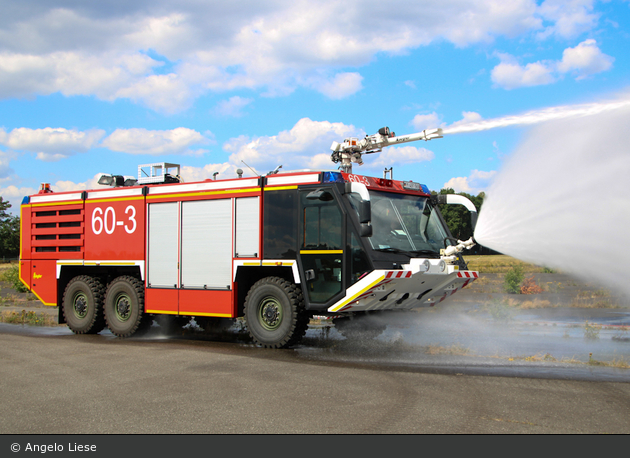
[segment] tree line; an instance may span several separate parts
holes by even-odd
[[[13,216],[6,211],[11,208],[11,204],[0,196],[0,257],[7,259],[16,258],[19,256],[20,238],[20,218],[17,216]]]
[[[456,205],[440,204],[439,209],[446,223],[450,230],[453,237],[463,241],[467,240],[472,236],[474,232],[471,221],[470,212],[462,205]],[[439,193],[432,191],[433,195],[442,194],[455,194],[463,196],[469,199],[475,206],[479,214],[485,198],[485,193],[481,192],[476,196],[463,192],[455,193],[453,188],[442,188]],[[466,251],[466,253],[481,254],[501,254],[495,251],[477,244],[470,252]]]

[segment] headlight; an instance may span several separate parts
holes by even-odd
[[[440,260],[439,264],[439,268],[440,272],[444,272],[446,268],[446,264],[444,260]]]
[[[428,272],[430,269],[431,265],[429,261],[427,260],[426,260],[420,265],[424,267],[424,272]]]

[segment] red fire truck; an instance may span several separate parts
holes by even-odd
[[[118,337],[129,337],[149,328],[155,318],[171,317],[211,324],[217,320],[243,317],[252,339],[263,347],[280,348],[296,344],[304,335],[312,315],[333,317],[336,328],[346,335],[358,330],[381,332],[382,325],[366,319],[383,312],[436,305],[478,277],[477,272],[468,271],[460,253],[474,242],[453,240],[438,209],[438,202],[424,184],[355,175],[348,166],[361,160],[361,153],[373,151],[355,139],[347,139],[343,144],[333,143],[333,161],[342,162],[341,172],[305,170],[248,177],[187,183],[179,178],[179,165],[163,163],[140,166],[138,179],[104,174],[100,181],[108,188],[71,192],[52,192],[46,184],[38,194],[25,197],[21,207],[20,280],[46,305],[59,307],[59,317],[75,334],[98,333],[106,327]],[[465,204],[476,216],[474,204],[459,196],[443,196],[445,203]],[[383,130],[380,142],[391,143],[397,137]]]

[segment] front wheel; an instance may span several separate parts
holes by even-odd
[[[113,334],[119,337],[129,337],[136,333],[147,330],[152,325],[152,318],[144,313],[144,287],[142,282],[134,277],[128,276],[120,276],[112,281],[109,285],[106,292],[104,309],[106,322],[109,329]]]
[[[298,286],[278,277],[268,277],[260,280],[253,285],[247,295],[245,302],[245,319],[248,331],[253,340],[260,345],[267,348],[285,348],[295,344],[303,337],[308,326],[308,317],[304,309],[303,295]]]

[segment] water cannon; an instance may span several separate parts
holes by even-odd
[[[362,155],[381,152],[384,147],[415,141],[424,140],[426,141],[443,137],[443,132],[441,128],[427,129],[417,133],[405,135],[397,137],[388,127],[383,127],[375,134],[371,135],[367,135],[361,140],[355,137],[347,138],[341,143],[333,142],[331,146],[332,153],[331,160],[335,163],[341,163],[340,168],[343,172],[352,173],[352,163],[363,164]]]
[[[462,252],[465,249],[471,250],[470,249],[477,244],[472,236],[466,241],[457,240],[458,244],[449,246],[446,248],[441,250],[441,254],[445,260],[451,262],[455,262],[457,254]]]

